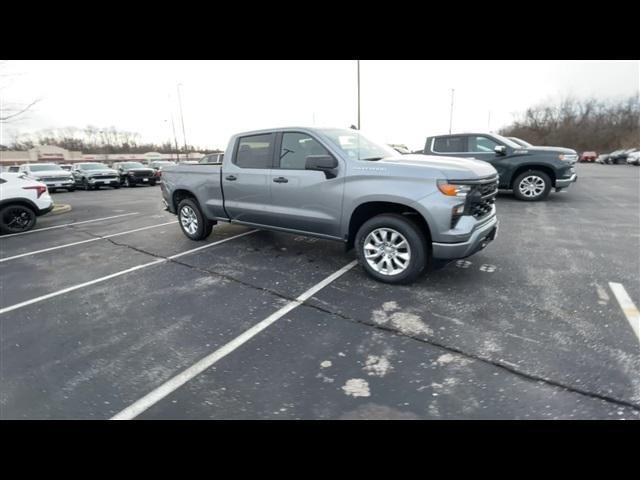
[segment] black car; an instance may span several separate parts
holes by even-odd
[[[575,167],[578,157],[576,150],[559,147],[525,147],[497,134],[481,133],[463,133],[428,137],[423,151],[424,155],[433,155],[447,157],[461,157],[485,161],[494,166],[499,175],[499,188],[512,190],[517,199],[528,201],[536,201],[545,199],[554,187],[556,192],[566,188],[578,179]]]
[[[626,149],[618,150],[610,154],[608,161],[608,163],[613,164],[626,164],[628,155],[637,150],[634,148]]]
[[[114,167],[118,172],[120,179],[120,184],[127,187],[132,187],[140,184],[145,185],[155,186],[157,181],[156,172],[153,168],[145,167],[141,162],[120,162],[114,163]]]

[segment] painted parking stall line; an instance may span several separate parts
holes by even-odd
[[[358,263],[354,260],[306,291],[271,315],[238,336],[223,346],[172,378],[111,418],[111,420],[129,420],[133,419],[164,398],[238,348],[294,309],[302,304],[322,289],[349,271]]]
[[[173,260],[180,257],[236,239],[256,232],[259,230],[252,230],[230,237],[174,255],[143,264],[86,282],[69,287],[38,297],[29,300],[5,307],[0,309],[0,315],[37,303],[74,291],[124,275],[129,273]]]
[[[91,223],[117,218],[139,214],[139,212],[134,212],[112,216],[89,220],[77,222],[73,222],[65,224],[31,230],[30,231],[3,235],[0,238],[4,239],[10,237],[22,235],[31,234],[54,229],[62,228],[70,226]]]
[[[623,312],[630,324],[639,341],[640,341],[640,312],[633,302],[621,283],[609,282],[609,285]]]
[[[20,254],[4,258],[0,258],[0,263],[1,263],[20,258],[39,254],[57,250],[70,247],[102,240],[128,234],[177,223],[179,221],[174,221],[148,226],[126,231],[80,241],[39,250]]]

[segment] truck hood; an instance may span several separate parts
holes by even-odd
[[[94,169],[96,170],[92,170],[88,171],[89,175],[99,174],[102,175],[107,174],[114,175],[118,175],[118,171],[111,169]]]
[[[443,179],[454,180],[465,180],[476,179],[496,175],[497,171],[493,166],[486,162],[478,160],[454,157],[433,156],[420,154],[408,154],[390,157],[386,157],[378,161],[371,163],[380,166],[384,165],[389,167],[396,165],[415,167],[419,169],[425,169],[436,170],[440,172]]]
[[[530,148],[523,148],[517,150],[526,150],[531,153],[543,153],[554,152],[574,155],[578,155],[576,151],[572,149],[562,147],[544,146],[534,146]]]

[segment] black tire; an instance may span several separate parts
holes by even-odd
[[[370,219],[361,226],[356,235],[355,242],[356,254],[359,262],[367,273],[373,278],[381,282],[393,284],[408,284],[415,280],[425,271],[430,260],[430,250],[428,246],[428,241],[424,233],[417,223],[405,216],[397,214],[381,214]],[[392,229],[404,237],[409,246],[409,254],[408,265],[400,272],[396,274],[388,274],[377,271],[371,266],[365,256],[365,242],[370,234],[380,228]],[[389,264],[393,265],[392,260],[389,260]]]
[[[75,187],[71,187],[66,189],[68,190],[66,191],[70,192],[74,192],[76,189]]]
[[[544,172],[537,170],[528,170],[518,175],[514,180],[512,184],[512,187],[514,195],[517,199],[525,201],[540,201],[546,199],[550,192],[552,187],[552,183],[550,177]],[[531,193],[530,195],[526,194],[521,191],[521,185],[525,179],[537,182],[541,181],[544,183],[543,188],[539,194]],[[525,189],[524,184],[522,188]]]
[[[155,186],[156,184],[156,182],[154,181],[150,181],[149,184],[151,186]]]
[[[0,232],[7,234],[24,232],[30,230],[35,226],[36,220],[36,213],[30,208],[23,205],[9,205],[0,209]]]
[[[131,182],[128,177],[125,177],[124,182],[124,186],[130,188],[132,188],[136,186],[135,182]]]
[[[88,180],[85,178],[83,178],[82,181],[82,186],[85,191],[87,191],[91,190],[91,185],[89,185]]]
[[[49,193],[54,193],[58,190],[55,188],[48,188]]]
[[[120,185],[118,184],[114,185],[111,186],[115,189],[119,189],[120,187]]]
[[[179,203],[177,210],[178,217],[180,228],[186,236],[192,240],[199,241],[206,239],[211,233],[213,226],[213,222],[212,222],[204,216],[196,200],[192,198],[186,198]],[[188,231],[186,226],[183,223],[183,218],[191,212],[195,215],[196,226],[194,231]]]

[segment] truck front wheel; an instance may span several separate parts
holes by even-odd
[[[182,230],[185,235],[192,240],[198,241],[203,240],[209,236],[213,227],[213,223],[204,216],[197,202],[191,198],[186,198],[179,203],[177,211],[178,210],[179,223]]]
[[[384,283],[399,284],[406,284],[416,280],[425,269],[428,261],[428,254],[427,241],[424,234],[417,224],[404,216],[396,214],[381,214],[370,219],[361,226],[356,235],[355,243],[358,260],[368,274],[375,279]]]
[[[535,201],[544,200],[548,195],[552,187],[550,177],[545,173],[541,171],[529,170],[518,175],[513,182],[513,193],[517,199],[527,201]]]

